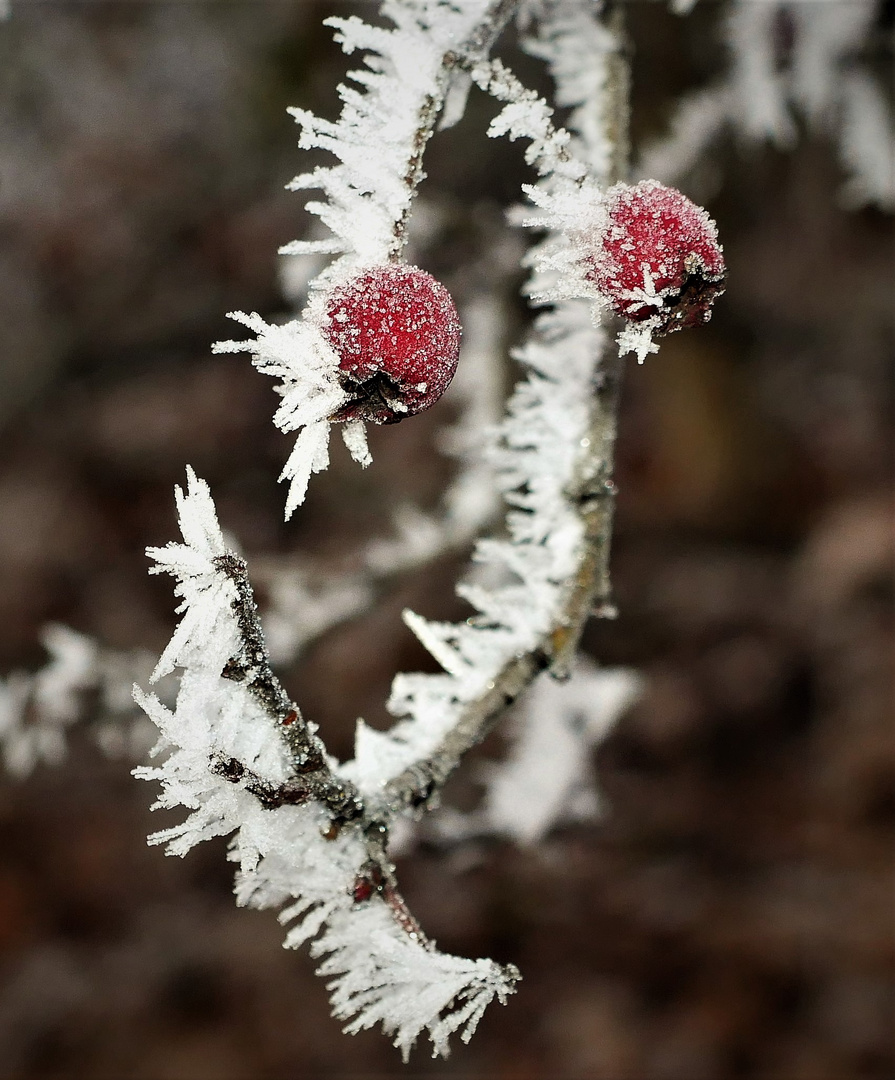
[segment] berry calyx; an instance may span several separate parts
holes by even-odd
[[[714,300],[724,292],[726,269],[716,227],[707,213],[677,190],[648,179],[635,185],[617,184],[606,192],[604,207],[605,216],[597,234],[586,238],[585,277],[596,285],[616,314],[631,323],[643,324],[656,336],[709,321]]]
[[[333,290],[326,302],[320,330],[339,358],[339,381],[351,398],[330,418],[337,421],[363,420],[379,424],[393,423],[431,407],[447,388],[457,368],[461,331],[456,309],[448,290],[428,273],[414,266],[387,264],[366,269]]]

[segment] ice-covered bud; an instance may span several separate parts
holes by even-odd
[[[645,324],[653,334],[660,335],[709,321],[714,300],[723,293],[726,270],[716,226],[707,213],[677,190],[648,179],[635,185],[617,184],[606,192],[602,223],[594,233],[584,238],[585,277],[597,286],[615,313],[631,323]]]
[[[449,386],[458,362],[461,330],[456,308],[448,290],[427,272],[409,265],[382,265],[362,270],[354,277],[334,289],[326,301],[321,326],[322,333],[339,358],[339,379],[350,398],[331,419],[342,421],[359,419],[379,424],[393,423],[431,407]]]

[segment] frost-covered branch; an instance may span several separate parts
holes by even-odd
[[[506,524],[511,540],[480,542],[475,557],[504,575],[506,585],[490,591],[467,584],[457,589],[479,612],[464,624],[432,624],[408,612],[406,622],[445,669],[444,676],[398,676],[388,708],[404,720],[385,737],[359,729],[356,761],[363,763],[366,742],[391,740],[394,763],[406,763],[390,776],[381,775],[389,801],[413,808],[434,803],[442,785],[469,748],[479,742],[526,686],[547,667],[562,677],[569,672],[583,625],[594,610],[611,615],[609,557],[615,489],[611,481],[621,362],[606,346],[605,334],[592,322],[589,304],[565,300],[539,316],[529,343],[516,355],[530,370],[512,397],[492,455],[500,487],[511,508]],[[588,60],[603,76],[582,81],[579,69],[554,65],[553,72],[564,101],[576,107],[571,119],[587,116],[592,90],[627,94],[626,82],[617,71],[620,40],[595,20],[591,9],[585,4],[563,5],[561,22],[552,24],[549,17],[559,6],[547,7],[541,26],[540,52],[549,60],[563,55],[567,36],[584,37],[593,47]],[[500,68],[489,67],[486,80],[499,79],[501,92],[523,106],[491,130],[496,135],[506,130],[537,139],[533,162],[542,166],[547,187],[553,186],[553,166],[575,162],[567,178],[577,184],[579,158],[601,170],[618,157],[605,145],[610,134],[603,126],[556,138],[548,110]],[[619,107],[603,107],[604,115],[616,115]],[[370,776],[360,765],[358,776]],[[577,158],[565,148],[575,146]]]
[[[388,707],[400,720],[388,733],[375,732],[359,721],[354,760],[339,766],[273,675],[243,561],[225,549],[207,487],[190,474],[188,491],[177,496],[184,543],[150,551],[158,571],[174,574],[183,618],[155,673],[183,668],[174,710],[140,691],[137,698],[162,732],[163,763],[138,773],[163,784],[159,806],[189,808],[187,820],[153,837],[178,855],[209,836],[231,835],[232,857],[241,864],[236,891],[241,902],[282,908],[290,946],[309,940],[330,981],[335,1014],[351,1020],[349,1031],[380,1022],[406,1054],[421,1030],[428,1030],[436,1052],[445,1053],[450,1030],[472,1030],[487,1002],[511,992],[518,973],[490,962],[444,957],[425,937],[400,896],[385,845],[395,816],[433,804],[447,775],[539,672],[552,664],[560,675],[570,667],[578,636],[595,602],[608,603],[608,558],[613,490],[610,479],[619,365],[599,367],[606,336],[592,321],[588,301],[568,301],[542,313],[531,341],[517,354],[529,373],[517,388],[487,458],[509,507],[506,539],[479,542],[475,559],[490,566],[491,583],[468,581],[459,590],[478,612],[463,625],[435,624],[407,612],[406,622],[444,667],[443,675],[398,675]],[[439,4],[385,4],[397,27],[388,32],[349,20],[338,23],[344,48],[368,48],[367,71],[354,77],[368,93],[343,90],[343,129],[304,118],[315,144],[332,149],[342,164],[313,177],[329,198],[319,211],[338,237],[340,228],[371,243],[378,235],[360,211],[398,222],[403,205],[387,176],[366,177],[367,192],[358,187],[359,135],[389,146],[380,96],[387,86],[401,109],[433,89],[400,66],[427,18],[422,68],[464,39],[484,49],[512,5],[481,6],[464,36],[453,25],[476,9],[472,3],[455,8]],[[255,363],[281,378],[280,426],[302,427],[287,474],[293,479],[290,508],[299,500],[309,473],[325,464],[325,442],[320,433],[340,407],[327,371],[335,330],[326,335],[308,315],[300,322],[272,328],[253,317]],[[502,130],[534,141],[543,184],[585,182],[588,146],[579,133],[580,158],[566,151],[574,137],[552,127],[548,109],[522,90],[504,66],[488,68],[507,97]],[[580,3],[578,30],[601,42],[591,61],[601,64],[615,41],[596,29],[592,9]],[[562,49],[545,13],[542,23],[548,60]],[[604,133],[593,152],[601,164],[609,160]],[[349,449],[363,458],[363,439],[348,436]],[[392,170],[400,157],[386,150],[379,157]],[[355,245],[343,259],[369,258]],[[349,222],[341,216],[349,206],[359,211]],[[374,273],[390,289],[393,275]],[[418,271],[401,278],[416,287]]]
[[[343,105],[339,120],[331,122],[299,108],[291,111],[302,128],[300,148],[327,150],[338,162],[299,176],[290,184],[293,190],[320,189],[325,199],[308,201],[306,209],[318,217],[332,235],[322,239],[298,241],[282,249],[285,254],[338,255],[310,284],[312,296],[301,318],[281,326],[269,325],[256,314],[231,313],[257,335],[254,340],[220,342],[216,352],[250,352],[258,369],[278,380],[276,389],[283,399],[273,421],[284,432],[298,431],[296,443],[280,477],[290,482],[286,518],[303,502],[311,475],[328,467],[330,424],[345,420],[340,429],[349,452],[363,466],[370,464],[363,421],[383,422],[390,409],[375,415],[358,409],[354,396],[358,379],[346,377],[346,357],[333,338],[333,319],[344,317],[329,306],[335,288],[357,281],[359,274],[401,261],[411,204],[423,175],[423,152],[451,93],[462,100],[464,73],[458,66],[483,59],[517,6],[519,0],[466,0],[457,6],[445,0],[384,0],[381,11],[392,27],[369,26],[357,17],[328,20],[344,53],[364,52],[364,67],[348,74],[353,84],[338,88]],[[395,388],[379,380],[363,392],[385,395],[390,406],[396,405]],[[411,381],[417,389],[428,381],[417,373]],[[369,298],[365,295],[361,307],[370,311]]]
[[[348,74],[361,91],[343,84],[339,89],[344,111],[334,124],[298,108],[289,111],[302,126],[301,149],[328,149],[340,162],[299,176],[289,185],[295,190],[320,189],[328,201],[307,203],[306,210],[318,216],[333,234],[330,240],[297,241],[284,247],[284,253],[340,253],[341,259],[328,268],[321,280],[342,276],[348,270],[401,257],[411,202],[424,175],[422,159],[461,60],[470,63],[486,55],[518,5],[520,0],[471,0],[455,5],[442,0],[414,3],[387,0],[381,7],[382,15],[394,24],[392,29],[369,26],[356,17],[327,19],[326,24],[337,29],[336,39],[346,54],[365,51],[365,67]]]
[[[231,836],[231,856],[239,865],[237,896],[240,903],[281,909],[280,921],[291,925],[286,943],[293,947],[312,940],[311,953],[323,959],[320,972],[328,977],[335,1015],[350,1021],[348,1031],[380,1023],[406,1055],[422,1030],[428,1030],[435,1053],[446,1053],[449,1033],[459,1029],[467,1038],[490,999],[510,994],[519,973],[484,960],[468,961],[442,954],[426,939],[400,895],[386,850],[388,820],[371,808],[320,742],[314,724],[303,719],[272,673],[242,560],[226,550],[208,488],[190,472],[187,492],[176,493],[183,543],[150,550],[158,571],[174,574],[182,620],[155,673],[159,677],[175,665],[183,669],[176,704],[170,711],[155,696],[136,691],[137,699],[162,732],[158,753],[166,755],[160,765],[137,770],[137,775],[163,784],[159,807],[187,806],[187,820],[152,837],[154,842],[166,842],[170,853],[183,855],[199,841],[218,835]]]

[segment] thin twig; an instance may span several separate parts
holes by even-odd
[[[428,143],[433,134],[444,104],[451,77],[458,66],[465,68],[486,56],[522,0],[495,0],[487,10],[485,16],[465,41],[455,48],[445,52],[441,60],[437,93],[427,95],[420,107],[410,155],[404,177],[410,196],[393,228],[394,239],[389,252],[389,261],[400,262],[406,242],[406,237],[412,202],[416,189],[425,177],[423,158]]]
[[[326,807],[332,818],[328,834],[333,840],[346,825],[360,829],[369,855],[353,886],[355,903],[364,903],[377,898],[386,905],[400,929],[427,948],[431,944],[400,894],[394,868],[387,856],[388,830],[384,822],[370,815],[355,785],[338,777],[328,765],[324,745],[291,700],[272,671],[245,562],[232,552],[215,558],[215,566],[235,584],[237,596],[232,605],[241,637],[241,649],[224,665],[223,677],[244,683],[270,716],[290,753],[291,777],[279,785],[259,775],[236,758],[217,753],[208,761],[211,772],[251,793],[266,810],[316,801]]]
[[[313,799],[321,803],[332,813],[334,822],[341,824],[360,818],[364,812],[362,799],[353,784],[336,776],[329,766],[324,744],[288,696],[272,670],[244,560],[231,552],[214,559],[216,567],[234,583],[237,593],[233,608],[241,638],[240,651],[230,658],[221,673],[223,677],[243,683],[261,705],[274,724],[289,753],[289,779],[280,786],[254,776],[244,763],[230,759],[212,762],[212,771],[234,782],[240,782],[265,805],[280,805]]]

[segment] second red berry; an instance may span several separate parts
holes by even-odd
[[[606,219],[597,237],[587,237],[588,250],[585,259],[587,280],[595,283],[616,314],[633,323],[652,323],[656,334],[663,334],[709,321],[713,301],[723,292],[726,270],[716,228],[709,215],[680,192],[649,179],[635,185],[617,184],[606,193]]]

